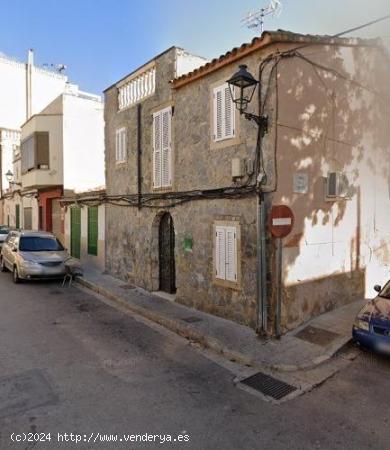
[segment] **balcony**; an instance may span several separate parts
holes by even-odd
[[[119,111],[123,110],[154,94],[155,90],[155,85],[156,71],[155,66],[149,69],[118,86],[118,103]]]

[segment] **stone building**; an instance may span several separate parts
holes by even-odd
[[[390,61],[379,42],[303,35],[281,32],[269,32],[182,76],[174,75],[174,50],[170,50],[132,75],[107,89],[105,94],[107,198],[106,243],[106,269],[111,273],[151,291],[165,291],[178,302],[272,333],[293,328],[316,315],[372,293],[371,284],[383,281],[390,258],[388,217],[390,210],[389,187],[389,137],[384,121],[389,112],[389,91],[385,82]],[[268,128],[263,135],[255,123],[236,111],[226,82],[240,65],[244,63],[261,84],[248,108],[249,112],[268,117]],[[279,283],[276,244],[266,225],[272,206],[288,205],[296,216],[291,234],[283,240]],[[122,87],[154,67],[157,88],[139,102],[131,89],[124,91]]]

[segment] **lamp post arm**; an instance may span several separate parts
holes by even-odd
[[[245,118],[250,121],[254,121],[262,130],[263,134],[267,133],[268,131],[268,117],[266,116],[259,116],[251,113],[247,113],[245,112],[243,113]]]

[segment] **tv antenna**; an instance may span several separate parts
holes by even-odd
[[[242,24],[248,28],[252,29],[260,27],[260,32],[263,33],[264,29],[264,17],[271,15],[274,17],[279,17],[282,11],[282,5],[281,0],[270,0],[270,2],[267,6],[262,8],[258,11],[252,11],[247,14],[245,18],[241,20]]]

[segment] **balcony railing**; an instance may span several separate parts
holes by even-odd
[[[122,110],[134,104],[151,95],[155,92],[155,67],[150,69],[132,79],[119,87],[118,92],[118,100],[119,110]]]

